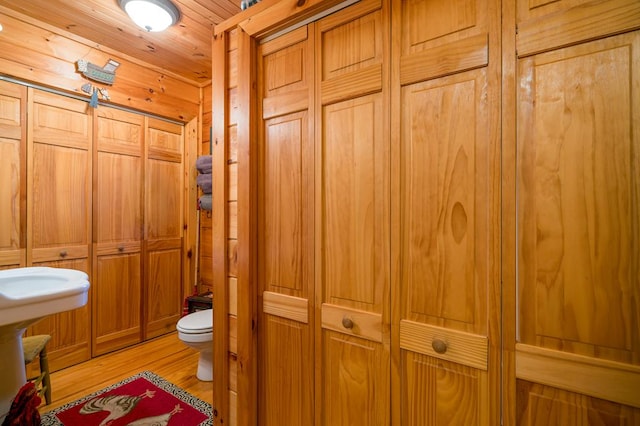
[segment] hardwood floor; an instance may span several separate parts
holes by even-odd
[[[52,401],[48,406],[41,405],[39,409],[42,414],[60,406],[103,388],[142,371],[148,370],[179,386],[195,396],[211,404],[213,400],[213,382],[201,382],[195,376],[198,358],[198,352],[184,345],[178,338],[175,332],[126,349],[101,356],[80,364],[55,372],[51,373]]]

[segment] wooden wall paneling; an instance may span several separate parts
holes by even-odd
[[[640,324],[635,313],[640,299],[640,284],[638,280],[640,241],[638,220],[640,185],[636,172],[640,165],[638,128],[640,124],[639,98],[640,30],[535,55],[518,61],[517,145],[518,235],[517,245],[518,277],[518,345],[516,349],[516,375],[529,381],[570,391],[580,407],[591,407],[599,398],[636,408],[618,407],[625,419],[636,419],[640,410],[638,375],[640,371]],[[519,396],[517,411],[529,410],[522,424],[531,424],[544,416],[545,404],[531,404],[537,395],[565,395],[539,386],[518,385],[530,393]],[[555,375],[575,375],[575,371],[587,371],[570,384]],[[563,402],[553,401],[560,413],[571,413]],[[578,416],[566,424],[584,424]],[[545,370],[535,371],[532,365],[545,365]],[[612,383],[608,378],[622,377]]]
[[[4,7],[0,6],[0,12],[4,29],[0,38],[0,68],[3,74],[52,87],[80,95],[85,95],[80,89],[83,84],[87,82],[76,70],[75,62],[79,59],[84,59],[101,66],[111,58],[121,62],[114,85],[108,88],[112,103],[155,114],[187,123],[199,114],[199,87],[195,84],[173,76],[166,72],[109,51],[102,50],[101,46],[71,35],[61,30],[50,27]]]
[[[91,159],[92,145],[92,113],[84,102],[55,95],[30,88],[28,92],[27,175],[27,230],[27,265],[63,267],[82,270],[92,277],[90,265],[92,194],[91,187],[92,165]],[[88,359],[91,355],[90,300],[85,307],[53,315],[32,326],[27,332],[49,334],[53,337],[48,346],[50,366],[54,371]]]
[[[26,87],[0,80],[0,180],[3,184],[0,188],[0,203],[3,207],[0,211],[0,267],[13,267],[26,266],[26,204],[27,170],[26,163],[27,127],[26,123],[27,101],[27,91]]]
[[[143,292],[144,307],[143,312],[144,323],[143,338],[148,339],[175,330],[175,325],[182,313],[183,295],[183,270],[182,257],[184,233],[184,202],[183,198],[184,178],[184,127],[179,125],[156,119],[145,117],[146,130],[145,199],[145,245],[144,249],[145,269]]]
[[[101,107],[94,110],[94,146],[93,161],[94,180],[93,237],[92,318],[92,354],[96,356],[140,342],[142,338],[141,300],[142,294],[142,248],[144,217],[144,119],[142,115],[109,108]]]
[[[314,364],[314,231],[313,142],[314,38],[313,27],[304,26],[283,36],[259,45],[257,56],[259,133],[258,224],[258,302],[259,346],[258,407],[262,425],[288,425],[313,424]]]
[[[389,81],[389,2],[365,0],[316,22],[316,113],[315,187],[316,197],[316,310],[321,307],[321,324],[316,335],[316,424],[359,424],[384,425],[390,423],[390,256]]]
[[[196,271],[199,288],[198,293],[205,293],[213,290],[212,273],[213,275],[212,266],[213,262],[212,257],[212,235],[211,212],[201,210],[197,212],[199,221],[198,260],[198,266]],[[212,143],[211,139],[212,129],[212,86],[209,84],[202,89],[202,107],[201,145],[198,151],[200,155],[209,155],[212,151]],[[198,194],[202,193],[198,190]]]
[[[195,293],[202,293],[197,275],[196,267],[199,263],[195,257],[198,252],[197,244],[200,242],[196,234],[201,231],[198,228],[198,216],[200,212],[198,209],[198,201],[197,197],[198,191],[196,181],[197,172],[195,168],[195,164],[200,150],[199,142],[202,138],[202,134],[200,124],[200,119],[195,118],[188,122],[184,127],[183,194],[183,227],[184,231],[183,254],[183,299]]]
[[[229,122],[229,112],[227,107],[229,99],[228,78],[228,56],[229,34],[225,32],[214,36],[212,44],[213,71],[212,76],[212,116],[213,138],[212,142],[213,162],[213,193],[218,194],[213,199],[212,225],[213,271],[214,336],[217,336],[214,343],[213,402],[214,413],[213,424],[218,425],[232,424],[229,388],[229,352],[230,338],[228,296],[228,256],[227,251],[228,243],[228,182],[227,163],[230,151]]]

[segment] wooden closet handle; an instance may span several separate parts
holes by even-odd
[[[435,352],[439,354],[444,354],[447,350],[448,349],[447,345],[443,340],[439,339],[434,339],[432,342],[432,347]]]
[[[345,316],[344,318],[343,316],[342,323],[343,327],[347,329],[352,329],[354,325],[353,321],[349,317]]]

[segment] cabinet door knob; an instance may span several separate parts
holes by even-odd
[[[447,350],[448,349],[447,345],[443,340],[439,339],[434,339],[432,342],[432,347],[435,352],[439,354],[444,354]]]
[[[60,252],[59,255],[60,257],[65,258],[67,255],[68,254],[66,250],[64,250]]]
[[[345,316],[344,318],[343,316],[342,323],[343,327],[347,329],[352,329],[354,325],[353,321],[349,317]]]
[[[123,252],[124,250],[124,246],[119,246],[118,248],[118,252]]]

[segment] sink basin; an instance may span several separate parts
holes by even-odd
[[[12,401],[18,391],[26,382],[22,344],[22,337],[27,327],[45,316],[82,307],[87,303],[88,297],[89,283],[87,274],[81,271],[60,268],[42,267],[28,267],[4,270],[0,270],[0,360],[0,424],[9,411]]]
[[[0,327],[7,325],[36,320],[48,315],[80,307],[86,304],[89,285],[87,274],[78,270],[44,267],[28,267],[0,271]]]

